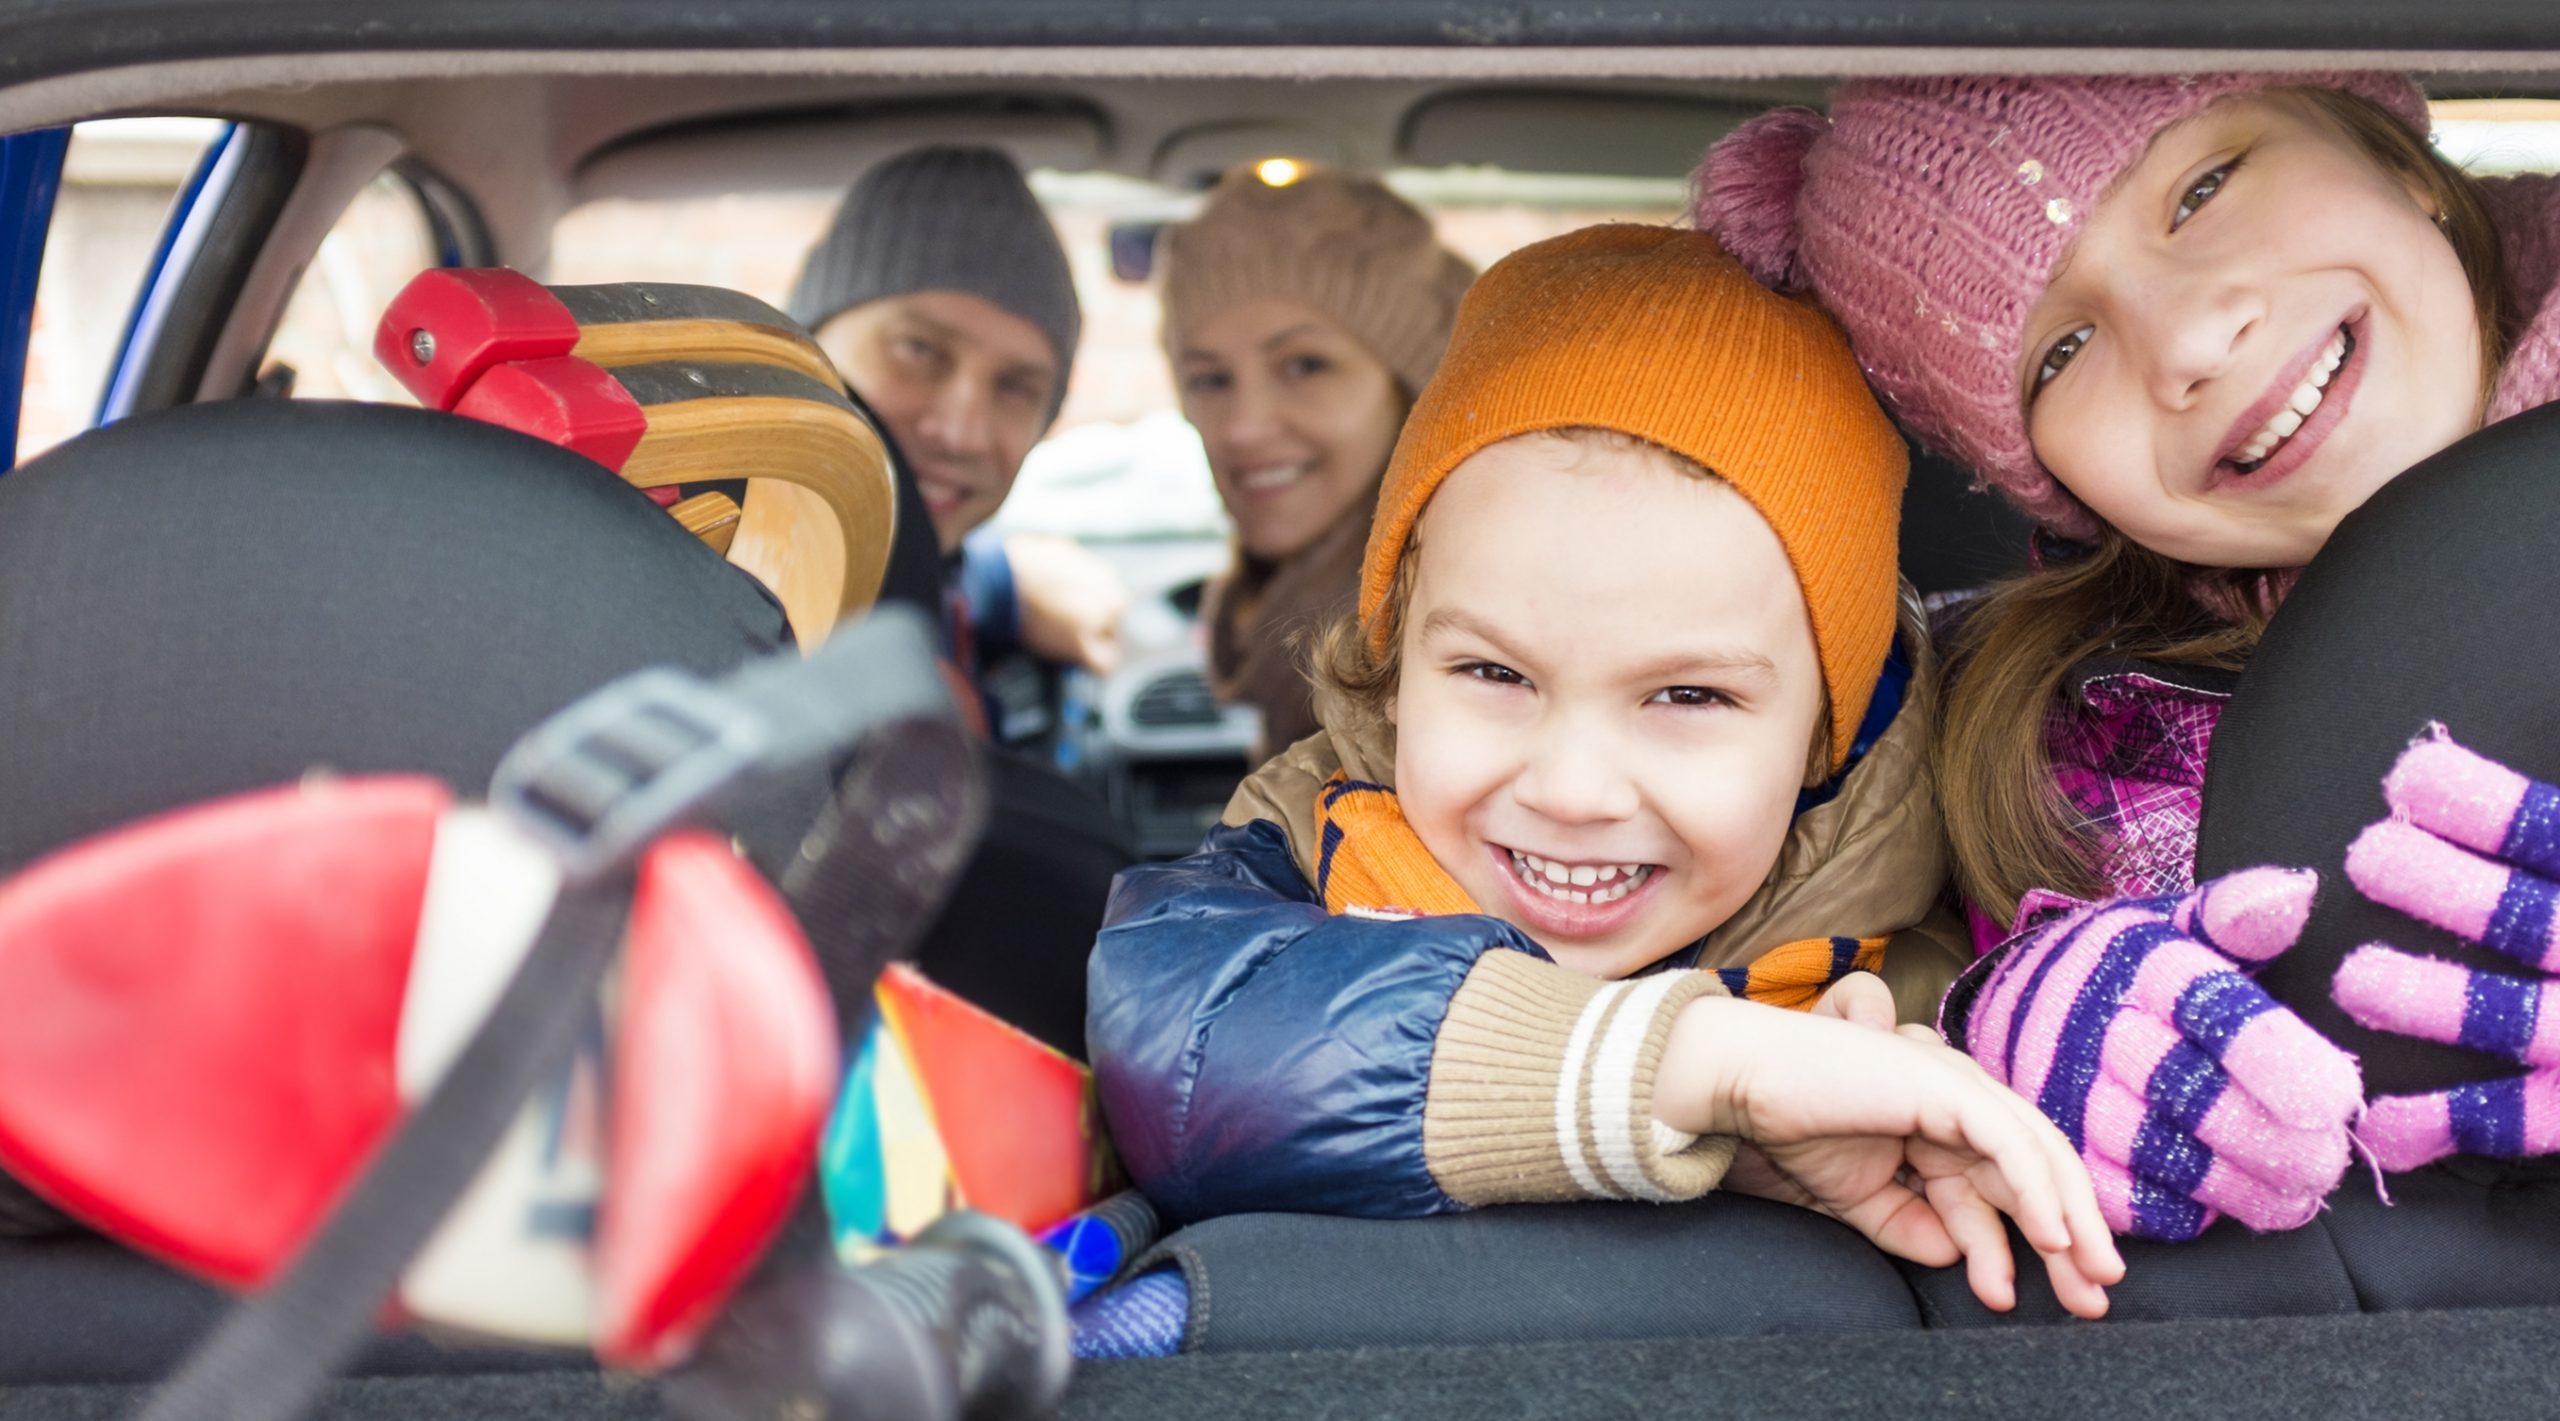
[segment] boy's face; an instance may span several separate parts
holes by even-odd
[[[1662,958],[1725,922],[1766,880],[1788,831],[1822,704],[1820,666],[1798,582],[1773,530],[1740,495],[1651,451],[1538,436],[1503,441],[1471,457],[1446,478],[1419,520],[1395,708],[1398,800],[1422,843],[1484,910],[1517,925],[1566,968],[1616,979]]]

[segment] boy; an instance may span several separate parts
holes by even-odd
[[[1122,874],[1090,970],[1089,1043],[1114,1140],[1140,1185],[1177,1219],[1262,1208],[1399,1217],[1516,1200],[1696,1197],[1722,1182],[1834,1212],[1892,1251],[1941,1265],[1967,1255],[1986,1304],[2007,1305],[2007,1243],[1985,1197],[2019,1215],[2068,1306],[2095,1315],[2115,1264],[2088,1185],[2057,1132],[1926,1033],[1893,1035],[1891,1002],[1859,965],[1909,977],[1902,996],[1926,1009],[1957,964],[1926,939],[1887,940],[1929,913],[1943,884],[1943,856],[1924,767],[1926,697],[1886,673],[1898,612],[1894,535],[1906,456],[1835,330],[1817,310],[1768,294],[1697,233],[1614,225],[1525,248],[1484,275],[1465,300],[1448,355],[1404,427],[1383,484],[1356,615],[1318,653],[1318,710],[1326,728],[1257,772],[1199,855]],[[1871,745],[1860,734],[1880,688],[1900,704]],[[1808,1004],[1830,989],[1817,1016],[1781,1011],[1729,993]]]

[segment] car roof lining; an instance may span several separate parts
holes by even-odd
[[[2496,76],[2522,82],[2560,69],[2560,51],[2496,51],[2000,48],[1900,46],[1576,47],[1141,47],[1062,47],[793,50],[416,50],[246,56],[139,63],[32,80],[0,90],[0,131],[16,131],[114,112],[236,111],[299,124],[384,117],[346,111],[413,86],[504,80],[541,85],[614,78],[647,81],[752,78],[826,88],[829,81],[1079,81],[1321,80],[1454,82],[1805,81],[1847,76],[1979,72],[2192,72],[2223,68],[2290,69],[2391,68],[2442,76],[2461,89],[2469,76]]]
[[[1740,107],[1815,100],[1830,77],[1865,74],[2091,69],[2174,72],[2240,65],[2277,68],[2398,67],[2426,70],[2444,93],[2560,93],[2560,54],[2393,52],[1672,46],[1661,48],[1053,48],[643,51],[423,50],[252,56],[136,64],[30,81],[0,90],[0,132],[122,113],[206,113],[287,124],[315,134],[348,124],[374,124],[405,136],[419,157],[491,209],[503,250],[521,251],[526,228],[501,214],[534,198],[527,219],[547,223],[567,201],[609,190],[611,183],[577,176],[599,154],[647,189],[680,185],[680,154],[641,164],[634,153],[662,129],[698,150],[720,148],[685,126],[742,122],[741,113],[833,110],[855,123],[865,111],[983,102],[992,93],[1043,95],[1096,114],[1100,135],[1013,133],[1035,163],[1053,141],[1066,159],[1093,141],[1092,168],[1150,177],[1165,145],[1207,122],[1303,122],[1311,112],[1348,140],[1343,160],[1364,168],[1392,163],[1430,102],[1458,87],[1587,95],[1598,105],[1657,97],[1697,105],[1709,135]],[[776,158],[794,184],[816,180],[805,167]],[[522,162],[524,145],[539,145],[541,161]]]
[[[827,185],[947,122],[955,139],[999,142],[1025,161],[1184,181],[1219,145],[1195,141],[1211,129],[1243,125],[1341,139],[1340,160],[1366,169],[1414,159],[1520,165],[1560,151],[1546,114],[1648,125],[1648,140],[1615,156],[1618,166],[1674,163],[1755,106],[1818,100],[1829,78],[1847,75],[2078,70],[2177,72],[2241,65],[2263,68],[2399,67],[2425,71],[2441,94],[2560,94],[2560,51],[2519,53],[1695,46],[1654,47],[996,47],[965,49],[356,50],[132,63],[25,81],[0,89],[0,133],[118,114],[195,113],[291,125],[316,139],[354,127],[385,130],[479,208],[501,261],[540,271],[558,218],[588,197]],[[272,324],[276,310],[244,301],[206,386],[244,378],[243,338]],[[1479,116],[1455,152],[1434,104]],[[272,264],[288,274],[311,255],[300,240],[279,240]]]

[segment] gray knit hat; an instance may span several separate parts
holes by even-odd
[[[811,251],[788,302],[788,314],[812,331],[846,309],[879,299],[927,290],[952,290],[978,296],[1040,329],[1058,357],[1059,377],[1048,414],[1054,419],[1079,340],[1082,317],[1066,256],[1049,219],[1010,157],[986,147],[936,147],[913,150],[864,174],[845,196],[824,239]]]
[[[1375,180],[1327,170],[1310,171],[1284,186],[1272,187],[1247,165],[1231,171],[1213,188],[1197,218],[1163,232],[1158,250],[1164,318],[1161,338],[1170,358],[1178,356],[1184,332],[1243,302],[1272,298],[1289,299],[1320,312],[1350,332],[1387,365],[1410,395],[1419,395],[1445,350],[1461,298],[1477,274],[1469,263],[1440,244],[1428,217]]]

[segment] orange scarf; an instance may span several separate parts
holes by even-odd
[[[1330,913],[1393,919],[1475,913],[1482,911],[1428,852],[1403,816],[1395,793],[1383,785],[1354,780],[1339,770],[1318,791],[1315,815],[1318,833],[1317,889]],[[1886,940],[1837,937],[1781,943],[1746,966],[1718,969],[1717,974],[1729,992],[1759,1002],[1794,1009],[1810,1009],[1825,989],[1852,971],[1880,969]]]

